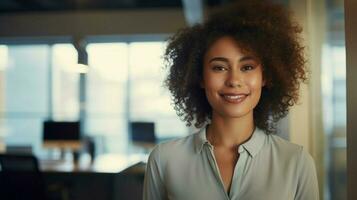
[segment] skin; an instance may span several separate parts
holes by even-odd
[[[235,165],[239,157],[238,150],[239,145],[249,140],[255,128],[254,124],[253,111],[260,99],[262,87],[266,84],[263,78],[263,68],[258,59],[254,57],[251,53],[242,50],[234,39],[228,36],[223,36],[213,43],[204,56],[203,79],[201,86],[205,91],[207,99],[212,108],[212,121],[207,130],[206,135],[208,140],[214,147],[214,154],[226,192],[229,193],[230,188]]]

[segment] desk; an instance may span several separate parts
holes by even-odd
[[[115,200],[119,199],[123,200],[128,199],[133,200],[142,198],[142,190],[145,167],[145,163],[140,162],[147,159],[147,156],[139,155],[133,155],[129,156],[113,154],[99,155],[92,163],[85,159],[81,160],[76,164],[70,161],[49,161],[44,160],[40,161],[40,167],[43,172],[44,177],[47,188],[47,191],[51,192],[51,190],[58,188],[61,190],[60,199],[81,200],[100,200],[104,199],[109,200]]]
[[[40,167],[41,171],[46,172],[82,172],[105,173],[118,173],[131,166],[139,162],[144,162],[145,164],[148,158],[148,155],[142,154],[123,155],[121,154],[104,154],[96,157],[94,161],[95,162],[91,162],[90,157],[86,155],[81,156],[78,162],[74,164],[73,160],[40,160]]]

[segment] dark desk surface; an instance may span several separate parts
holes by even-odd
[[[146,161],[147,156],[139,155],[130,155],[106,154],[98,156],[92,164],[89,158],[84,157],[79,159],[79,163],[75,164],[70,160],[55,161],[53,160],[40,160],[40,167],[44,175],[44,179],[46,184],[47,190],[49,194],[56,194],[60,193],[61,199],[78,200],[100,200],[104,199],[111,200],[142,200],[142,191],[145,168],[145,163],[140,161]],[[51,188],[59,188],[60,192],[51,192]]]

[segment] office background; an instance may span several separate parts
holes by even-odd
[[[165,76],[162,57],[167,38],[180,28],[202,20],[215,7],[230,1],[161,1],[71,1],[23,1],[5,0],[0,2],[0,133],[1,141],[8,146],[31,146],[35,155],[46,158],[48,151],[42,147],[42,122],[49,119],[65,121],[81,120],[83,134],[93,138],[96,145],[96,154],[129,154],[140,150],[131,147],[128,132],[128,121],[154,121],[157,137],[162,140],[184,136],[195,130],[191,127],[187,127],[179,120],[170,104],[170,96],[162,86],[162,81]],[[298,20],[305,28],[304,36],[307,47],[311,76],[310,85],[302,87],[302,95],[301,104],[293,109],[288,117],[280,123],[281,135],[294,142],[304,145],[313,156],[317,164],[322,199],[346,199],[346,69],[344,29],[344,9],[342,0],[278,0],[283,4],[292,8]],[[78,62],[89,66],[77,65]]]

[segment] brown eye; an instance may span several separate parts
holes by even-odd
[[[250,65],[244,65],[241,69],[241,71],[249,71],[254,69],[254,66]]]
[[[224,71],[227,69],[225,67],[218,65],[216,65],[211,68],[215,71]]]

